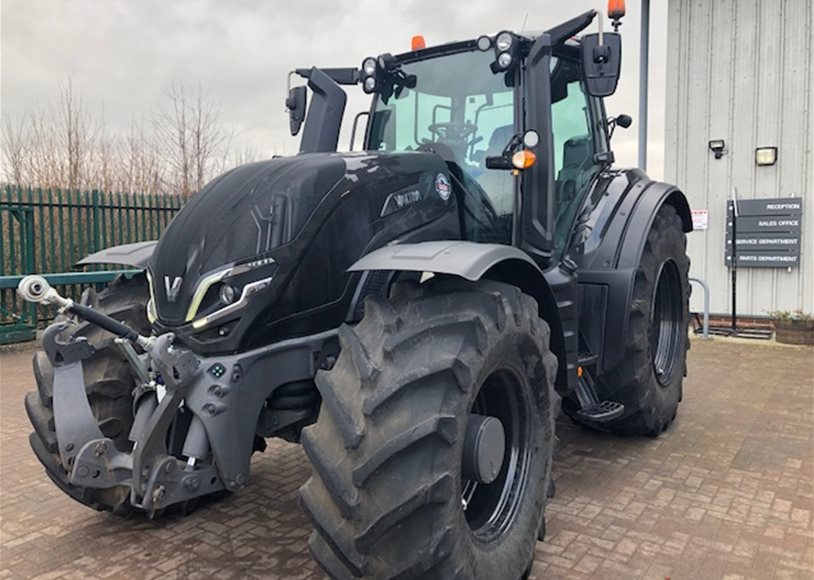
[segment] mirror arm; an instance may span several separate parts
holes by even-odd
[[[503,155],[499,156],[493,156],[485,158],[485,164],[487,169],[508,170],[514,169],[514,168],[511,162],[511,159]]]
[[[607,120],[607,124],[609,131],[608,140],[609,142],[612,138],[616,127],[616,117],[612,117]]]
[[[522,142],[522,136],[520,133],[513,135],[499,156],[490,156],[485,158],[485,164],[487,169],[511,170],[515,169],[512,163],[512,156],[518,147]]]

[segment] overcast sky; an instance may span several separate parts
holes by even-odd
[[[220,1],[207,0],[2,0],[1,26],[0,113],[17,117],[38,104],[46,104],[58,94],[60,84],[70,77],[94,114],[103,112],[111,131],[126,132],[132,120],[150,112],[160,103],[162,87],[177,79],[202,86],[221,107],[223,121],[234,131],[236,148],[248,145],[264,154],[296,152],[297,142],[290,136],[284,106],[286,74],[291,68],[312,66],[357,66],[365,56],[408,50],[412,34],[424,34],[428,45],[469,38],[503,29],[521,29],[526,13],[522,3],[487,0],[402,0],[395,2],[376,0],[299,0],[292,2],[261,0]],[[639,1],[629,0],[623,27],[623,72],[618,92],[608,103],[608,114],[628,113],[634,117],[634,125],[614,137],[618,165],[635,165],[638,103]],[[666,1],[656,0],[651,6],[651,48],[649,174],[662,177],[663,153],[666,29]],[[605,2],[586,0],[528,2],[527,30],[543,30],[589,9],[605,10]],[[365,108],[365,99],[349,100],[349,114]]]

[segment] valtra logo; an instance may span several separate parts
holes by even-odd
[[[435,183],[435,187],[438,194],[444,201],[448,200],[450,196],[451,192],[450,182],[444,173],[440,173],[436,175]]]

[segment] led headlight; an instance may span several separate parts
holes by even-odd
[[[511,48],[513,41],[513,37],[511,33],[507,31],[505,31],[498,34],[496,38],[495,45],[498,52],[503,52],[507,51]]]
[[[235,300],[237,295],[234,287],[228,284],[222,284],[219,290],[219,299],[222,304],[227,305],[232,304]]]
[[[148,320],[152,325],[157,319],[157,315],[156,311],[155,304],[152,298],[150,298],[147,303],[146,310]]]
[[[365,76],[374,76],[376,72],[376,60],[372,58],[368,58],[363,61],[362,71]]]
[[[151,324],[157,321],[157,311],[155,302],[155,298],[153,290],[153,282],[152,277],[149,270],[145,270],[148,284],[149,298],[146,308],[146,312],[148,320]]]
[[[374,77],[366,77],[363,83],[363,90],[367,93],[371,93],[375,90],[376,86],[376,82]]]
[[[507,52],[503,52],[498,55],[497,62],[502,69],[506,69],[510,66],[512,62],[512,58],[511,54]]]
[[[481,51],[486,51],[490,49],[492,45],[492,41],[488,36],[484,35],[477,38],[477,48]]]

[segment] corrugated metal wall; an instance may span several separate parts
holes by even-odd
[[[810,0],[669,0],[665,156],[665,179],[682,187],[694,209],[709,209],[709,230],[690,233],[689,253],[692,260],[691,275],[706,279],[711,287],[711,311],[719,313],[730,312],[729,270],[724,265],[726,203],[734,186],[741,198],[803,197],[803,207],[800,267],[793,269],[738,269],[738,311],[745,315],[761,316],[772,310],[790,310],[800,308],[814,313],[814,93],[812,85],[814,9]],[[778,160],[775,166],[755,166],[755,147],[778,146]],[[727,153],[717,161],[707,145],[710,139],[725,139]],[[701,292],[694,292],[692,310],[701,309]]]

